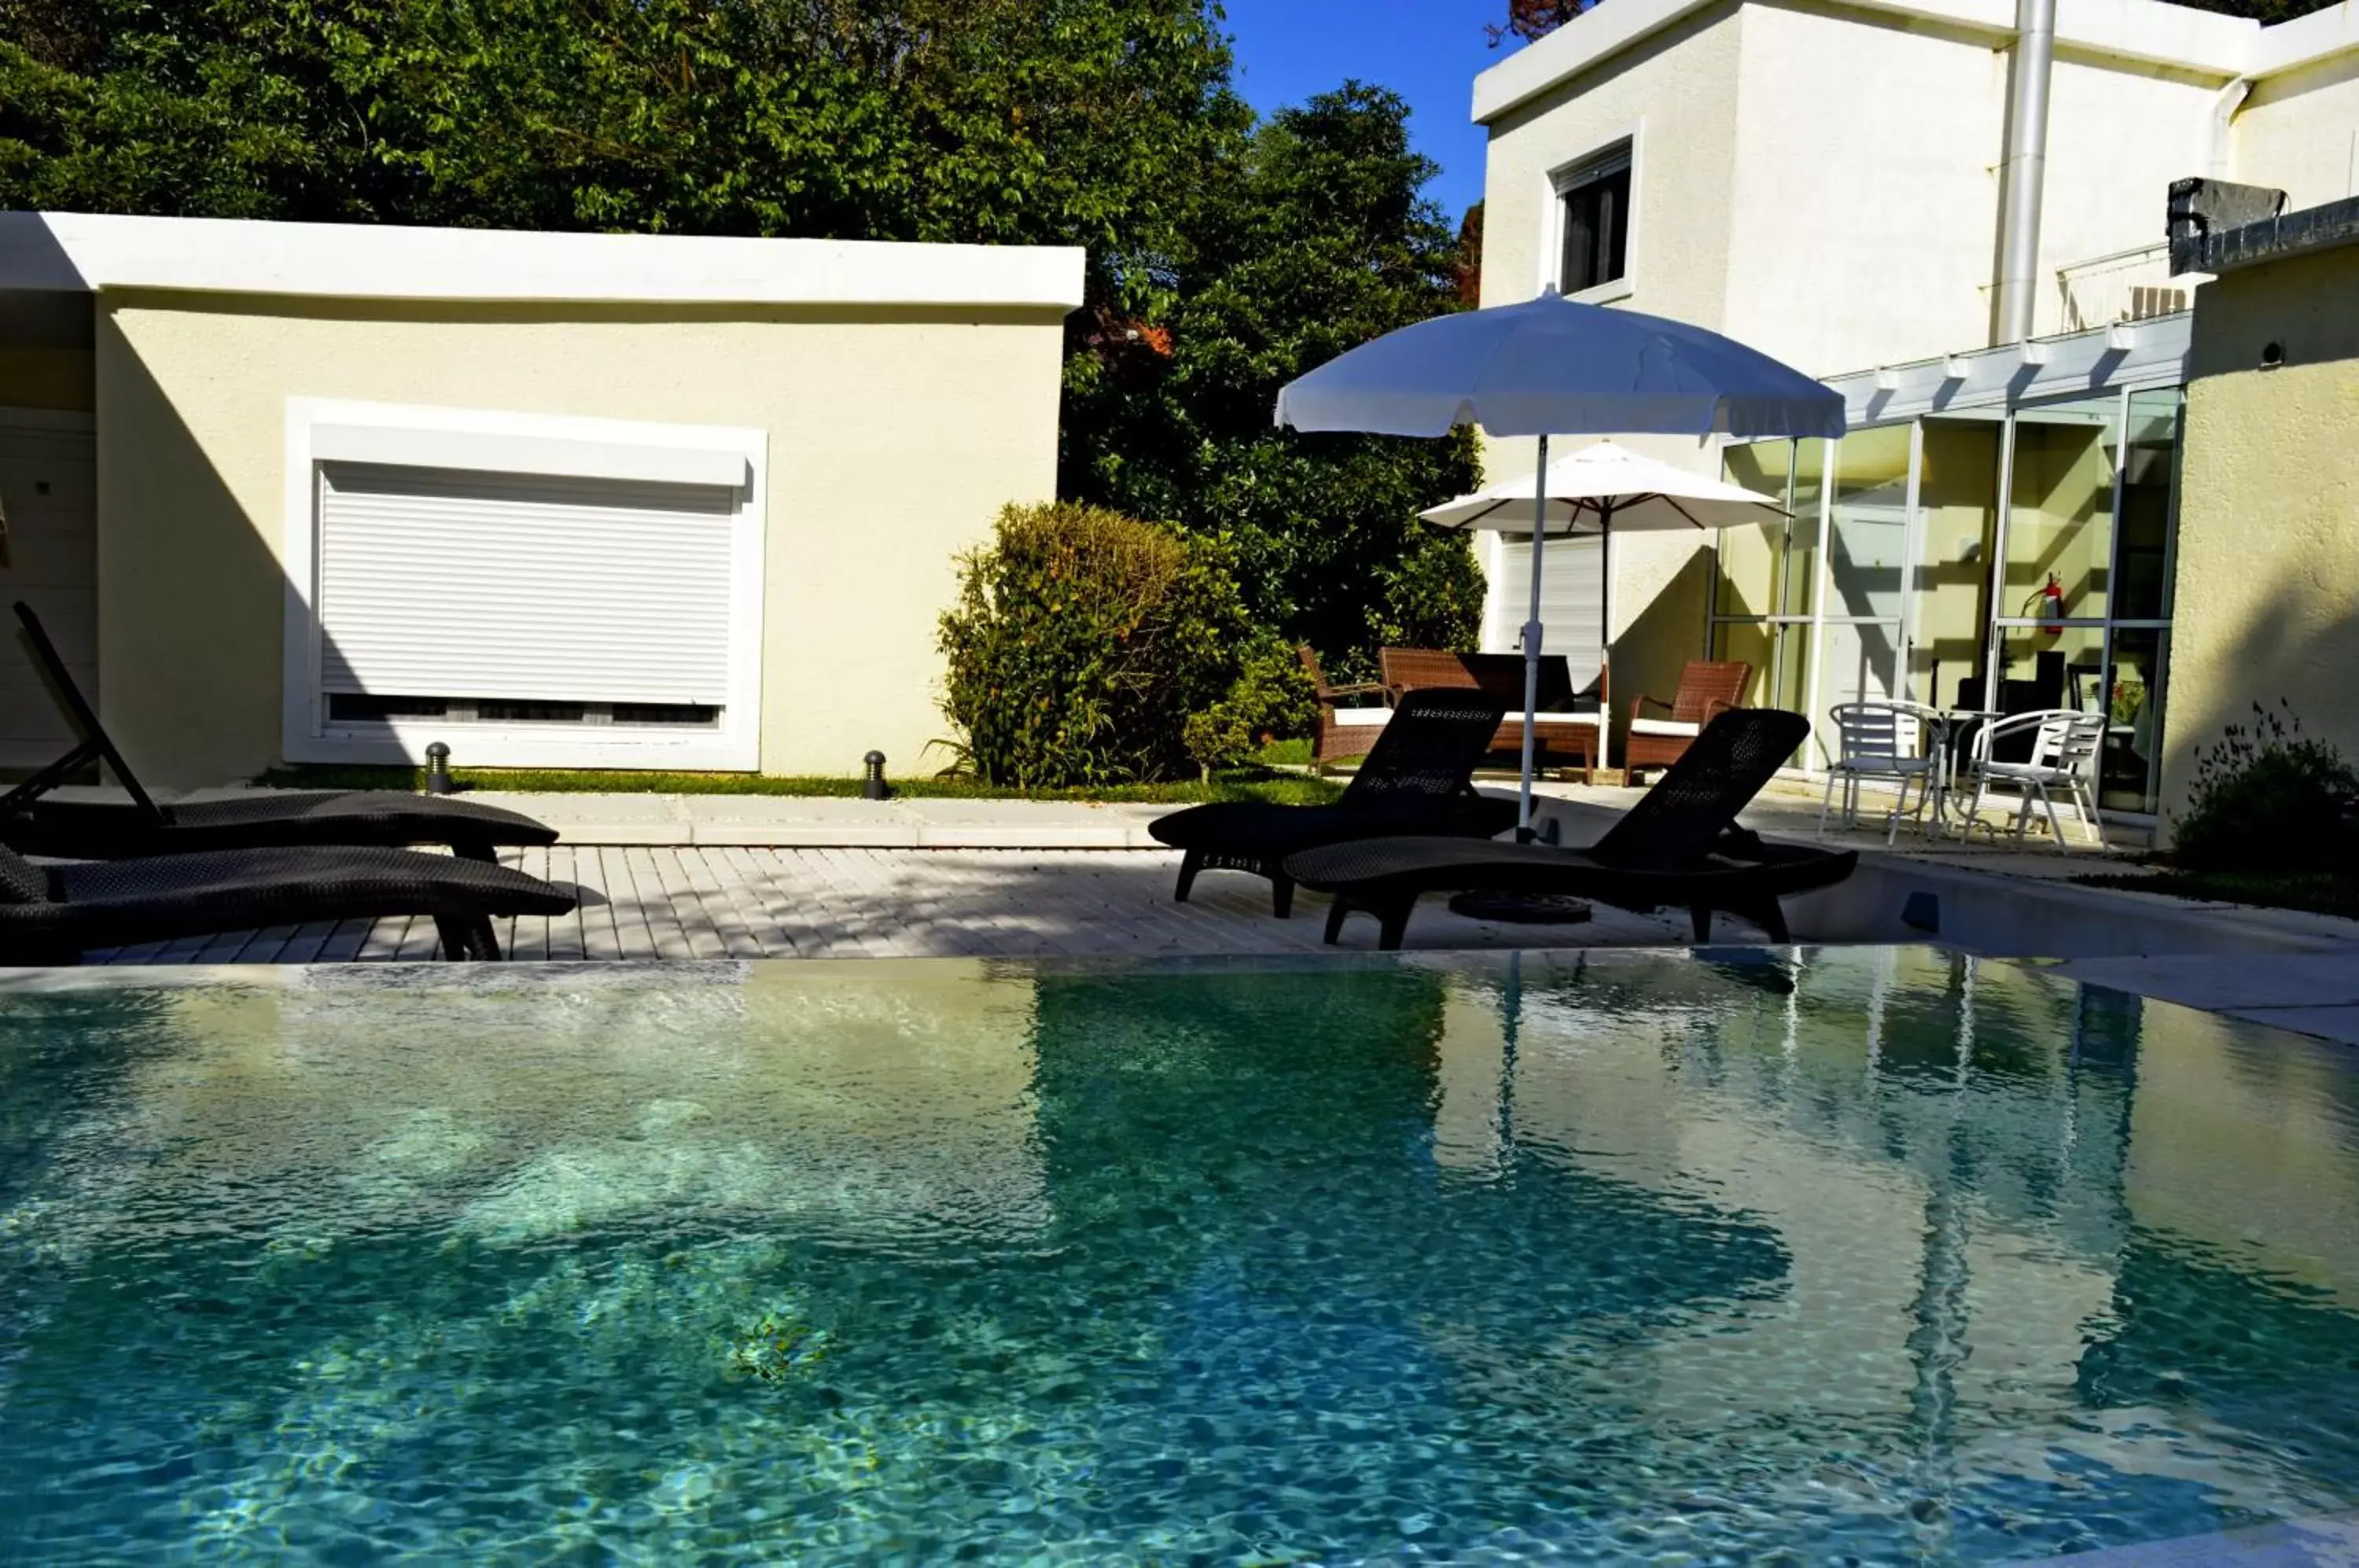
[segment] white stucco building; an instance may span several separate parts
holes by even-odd
[[[1798,516],[1790,527],[1716,539],[1653,535],[1615,543],[1615,705],[1641,690],[1667,693],[1680,661],[1710,652],[1756,664],[1753,697],[1813,715],[1854,692],[1956,702],[1960,680],[2116,712],[2104,779],[2109,810],[2154,811],[2173,599],[2175,475],[2194,277],[2173,277],[2165,242],[2166,191],[2189,176],[2277,189],[2305,208],[2359,191],[2359,8],[2346,3],[2277,27],[2143,0],[1614,0],[1477,77],[1473,114],[1489,131],[1482,302],[1510,303],[1553,283],[1573,297],[1678,318],[1722,331],[1834,383],[1847,394],[1854,434],[1841,443],[1768,443],[1724,453],[1713,443],[1658,442],[1652,450],[1788,495]],[[1547,617],[1551,646],[1581,656],[1597,645],[1594,559],[1557,574]],[[1522,615],[1525,548],[1494,539],[1484,546],[1493,590],[1484,646],[1512,647]],[[1492,443],[1494,474],[1529,470],[1528,442]],[[2000,297],[2011,254],[2024,309]],[[2031,604],[2054,579],[2064,608]],[[2044,180],[2024,182],[2031,154],[2044,154]]]
[[[414,762],[437,740],[470,765],[749,770],[851,776],[872,747],[913,768],[941,729],[937,617],[955,598],[958,555],[986,539],[1001,507],[1053,496],[1064,316],[1082,299],[1080,249],[445,229],[0,212],[0,603],[29,601],[138,772],[171,785],[217,785],[291,762]],[[62,712],[0,620],[0,768],[46,764],[71,744]]]

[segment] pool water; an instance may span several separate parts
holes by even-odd
[[[270,982],[89,985],[0,996],[0,1562],[115,1561],[1232,1563],[2013,1561],[2344,1513],[2359,1506],[2359,1077],[2331,1047],[1935,951],[1374,959],[1143,968],[864,962],[576,973],[311,970]]]

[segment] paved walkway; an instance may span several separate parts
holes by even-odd
[[[1326,901],[1306,892],[1288,922],[1269,916],[1266,885],[1240,874],[1207,873],[1188,907],[1169,898],[1178,857],[1154,844],[1145,827],[1169,807],[1022,801],[816,800],[758,796],[539,795],[470,797],[519,808],[560,828],[560,844],[509,862],[582,890],[582,908],[566,920],[511,922],[498,934],[515,959],[583,960],[815,956],[1161,956],[1319,951]],[[2359,1045],[2359,924],[2318,920],[2324,942],[2350,941],[2349,953],[2175,955],[2076,960],[2063,969],[2074,978]],[[245,933],[115,951],[113,962],[201,963],[423,959],[435,953],[431,922],[386,920]],[[2125,865],[2144,835],[2120,834],[2111,853],[2059,853],[2049,840],[1933,839],[1904,830],[1891,848],[1871,826],[1829,841],[1868,853],[2032,878],[2068,877]],[[1514,927],[1464,920],[1427,898],[1408,932],[1412,948],[1684,945],[1685,920],[1598,909],[1590,924]],[[1817,831],[1817,791],[1780,782],[1745,814],[1746,824],[1777,836],[1809,840]],[[1582,842],[1637,797],[1636,790],[1549,783],[1543,792],[1571,808],[1570,838]],[[1372,948],[1375,928],[1363,919],[1346,929],[1345,948]],[[2222,906],[2213,913],[2222,922],[2279,919]],[[1728,920],[1733,940],[1758,940],[1749,927]]]
[[[501,921],[496,933],[512,959],[556,961],[792,957],[1166,956],[1321,951],[1327,900],[1301,892],[1290,920],[1272,917],[1267,883],[1240,873],[1205,872],[1187,906],[1170,900],[1180,856],[1170,851],[782,849],[740,846],[560,846],[506,857],[506,863],[582,890],[582,907],[568,919]],[[184,964],[424,960],[436,955],[432,921],[388,920],[285,928],[105,951],[93,962]],[[1686,920],[1637,916],[1602,908],[1583,925],[1537,927],[1484,923],[1453,916],[1439,898],[1422,900],[1407,936],[1409,946],[1431,949],[1680,944],[1690,939]],[[1358,918],[1346,927],[1342,946],[1364,950],[1375,946],[1375,922]],[[1749,925],[1726,920],[1733,940],[1761,940]]]

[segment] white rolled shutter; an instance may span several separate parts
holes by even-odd
[[[1576,691],[1593,681],[1599,670],[1603,609],[1601,599],[1603,550],[1594,536],[1547,539],[1541,585],[1544,652],[1566,657]],[[1500,571],[1490,599],[1488,624],[1484,628],[1484,648],[1490,651],[1520,651],[1521,627],[1528,614],[1530,541],[1503,535],[1499,553]]]
[[[731,637],[729,577],[738,492],[724,486],[339,463],[321,463],[319,573],[320,689],[328,693],[722,705],[728,698]]]

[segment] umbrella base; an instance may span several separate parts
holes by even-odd
[[[1448,907],[1453,913],[1473,920],[1513,924],[1573,924],[1591,920],[1593,909],[1588,901],[1567,895],[1515,893],[1491,890],[1466,890],[1449,898]]]

